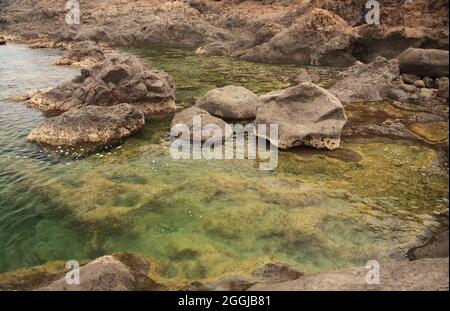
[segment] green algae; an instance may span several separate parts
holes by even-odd
[[[448,126],[448,122],[431,122],[427,123],[418,123],[411,126],[412,131],[419,135],[428,141],[434,143],[439,143],[445,141],[448,137],[448,133],[449,129]]]
[[[337,151],[318,151],[306,147],[279,153],[279,166],[272,172],[259,171],[257,161],[243,160],[172,160],[165,139],[170,123],[169,119],[150,120],[143,132],[128,140],[121,146],[74,160],[50,156],[46,159],[5,157],[0,159],[0,170],[8,173],[0,176],[6,181],[13,178],[14,182],[2,188],[0,194],[3,204],[11,208],[1,225],[0,240],[3,251],[0,255],[0,272],[59,259],[90,260],[102,255],[118,252],[142,253],[151,262],[148,276],[173,288],[192,280],[208,280],[231,274],[244,274],[268,262],[287,262],[306,272],[328,271],[363,264],[370,259],[385,260],[392,250],[404,247],[413,242],[435,222],[434,216],[448,209],[448,175],[438,165],[439,153],[428,146],[369,140],[362,143],[348,140]],[[142,55],[156,67],[167,71],[174,76],[179,106],[190,106],[197,96],[214,87],[239,83],[259,93],[289,86],[299,72],[297,67],[247,63],[219,57],[196,57],[191,50],[167,48],[149,49],[140,48],[133,51]],[[408,113],[386,104],[377,107],[386,111],[381,117],[370,104],[355,104],[347,110],[355,122],[367,122],[397,116],[407,117]],[[363,111],[372,111],[368,120]]]
[[[320,85],[326,87],[334,84],[336,73],[342,69],[327,67],[300,67],[293,65],[277,65],[247,62],[225,57],[215,56],[197,56],[192,48],[149,47],[145,46],[130,47],[122,48],[126,52],[135,54],[151,65],[167,72],[173,77],[177,91],[177,104],[181,107],[189,107],[195,103],[195,98],[205,94],[208,90],[229,85],[239,85],[245,87],[259,95],[275,90],[285,88],[296,84],[295,80],[300,75],[305,73],[305,71],[316,74],[321,78]]]

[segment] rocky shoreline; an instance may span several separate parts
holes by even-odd
[[[281,123],[279,149],[305,145],[333,150],[339,147],[341,138],[380,136],[418,141],[446,150],[448,164],[448,135],[441,136],[441,127],[448,127],[448,105],[449,91],[448,68],[448,15],[441,13],[449,1],[417,1],[413,4],[403,4],[391,18],[397,1],[382,10],[387,24],[370,28],[361,22],[360,1],[351,1],[347,8],[334,4],[328,8],[324,1],[295,1],[267,6],[252,2],[233,5],[226,1],[168,1],[156,8],[150,5],[151,1],[140,0],[132,5],[119,1],[103,12],[98,10],[98,1],[80,1],[85,8],[83,25],[67,29],[62,23],[65,10],[55,8],[53,0],[45,0],[32,10],[19,0],[7,7],[0,23],[0,32],[6,39],[26,42],[36,48],[63,48],[68,50],[57,64],[81,67],[81,75],[56,87],[23,97],[29,106],[47,114],[50,118],[29,134],[28,140],[47,147],[110,146],[141,130],[148,119],[176,113],[174,82],[167,73],[152,68],[136,58],[119,56],[105,57],[102,45],[149,43],[196,46],[198,54],[221,55],[252,61],[349,67],[339,75],[337,82],[327,90],[315,85],[311,76],[303,77],[298,85],[259,96],[245,89],[233,86],[213,90],[198,98],[195,108],[189,108],[176,114],[172,124],[198,115],[222,127],[230,120],[253,120],[257,123]],[[209,283],[167,284],[152,278],[151,260],[142,255],[121,253],[102,257],[83,266],[80,273],[87,281],[73,289],[65,283],[61,266],[51,272],[44,266],[0,275],[0,290],[312,290],[448,290],[448,221],[447,226],[423,245],[413,246],[407,253],[410,261],[386,262],[387,281],[377,288],[364,284],[364,267],[310,275],[283,264],[271,263],[254,271],[248,276],[227,276]],[[372,123],[349,121],[345,112],[356,113],[346,108],[362,103],[391,101],[402,113],[388,112],[385,121]],[[320,102],[323,109],[319,112],[306,105]],[[417,13],[423,10],[421,27],[417,27]],[[303,127],[296,127],[301,118]],[[115,23],[125,19],[128,23]],[[139,12],[131,7],[142,8]]]
[[[364,267],[358,267],[329,272],[311,274],[305,273],[289,265],[282,263],[268,263],[252,271],[246,275],[228,275],[209,282],[200,282],[196,281],[187,283],[174,282],[159,278],[156,273],[158,263],[151,258],[140,254],[118,253],[98,258],[90,262],[81,262],[80,275],[81,284],[68,285],[65,279],[65,274],[69,271],[63,262],[48,263],[37,267],[27,268],[0,274],[0,290],[68,291],[158,291],[162,290],[181,291],[307,291],[315,290],[326,291],[337,291],[341,290],[350,291],[409,291],[445,291],[449,290],[448,228],[419,245],[415,246],[408,250],[409,260],[391,260],[381,263],[380,276],[382,280],[379,284],[366,284],[365,277],[370,268]]]

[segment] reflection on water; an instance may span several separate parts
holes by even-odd
[[[27,133],[43,119],[42,115],[4,99],[24,90],[52,85],[62,78],[67,79],[74,71],[50,66],[56,56],[55,52],[30,50],[17,46],[9,46],[7,51],[0,48],[0,56],[17,59],[2,67],[1,85],[0,128],[2,134],[0,141],[0,272],[57,259],[88,259],[118,251],[138,252],[150,256],[160,263],[158,272],[162,277],[176,280],[213,278],[224,274],[245,272],[268,261],[281,261],[291,263],[306,271],[321,271],[362,264],[369,259],[384,259],[390,250],[413,242],[433,221],[433,215],[446,210],[448,203],[448,179],[436,164],[438,153],[432,149],[422,146],[368,141],[364,143],[346,143],[341,150],[331,155],[303,148],[280,153],[279,166],[274,172],[262,172],[255,161],[228,160],[224,161],[176,161],[170,158],[165,136],[170,119],[150,120],[144,131],[117,148],[77,160],[63,160],[41,153],[38,148],[25,142]],[[229,84],[241,84],[259,93],[290,85],[299,68],[288,66],[260,65],[216,57],[196,57],[192,50],[142,47],[129,50],[143,56],[155,66],[172,74],[178,87],[177,94],[180,107],[191,105],[196,97],[214,87]],[[10,78],[21,67],[22,75]]]

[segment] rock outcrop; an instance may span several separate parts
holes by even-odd
[[[449,52],[445,50],[425,49],[410,48],[398,56],[401,73],[413,74],[424,77],[449,77]]]
[[[330,88],[330,92],[337,96],[342,102],[381,101],[389,97],[393,82],[399,76],[399,70],[398,61],[394,59],[389,61],[382,57],[378,57],[376,60],[369,64],[365,64],[358,62],[339,75],[341,79],[335,85]]]
[[[83,105],[90,105],[109,106],[127,102],[144,113],[146,117],[150,117],[174,112],[176,108],[173,82],[170,76],[164,72],[153,69],[145,65],[137,57],[123,57],[119,56],[101,62],[89,69],[83,69],[80,75],[70,82],[63,83],[45,93],[38,94],[27,102],[31,107],[50,115],[58,115],[76,106]]]
[[[341,132],[347,120],[344,109],[339,99],[326,90],[310,82],[307,82],[282,90],[269,93],[261,97],[263,104],[258,108],[256,120],[256,124],[278,124],[279,140],[270,142],[282,149],[287,149],[295,146],[304,145],[311,146],[316,148],[334,150],[340,146]]]
[[[213,116],[204,110],[194,106],[186,109],[176,114],[171,124],[171,135],[176,138],[180,137],[189,140],[194,140],[197,138],[193,136],[194,121],[194,117],[199,117],[200,124],[198,124],[201,132],[200,141],[202,142],[213,139],[215,141],[220,141],[231,136],[233,132],[232,128],[225,122],[221,119]],[[189,133],[184,133],[185,126],[189,128]],[[220,132],[214,130],[219,127]]]
[[[60,115],[47,120],[40,126],[29,133],[28,140],[45,146],[58,147],[78,147],[82,146],[91,147],[107,146],[119,142],[124,138],[140,130],[145,124],[144,114],[135,108],[128,104],[120,104],[113,106],[83,106],[75,107]]]
[[[100,46],[92,41],[82,41],[78,42],[75,42],[70,45],[64,55],[58,60],[57,59],[56,65],[70,65],[76,67],[91,67],[97,63],[104,60],[105,58],[104,54]]]
[[[354,32],[344,19],[325,10],[319,9],[313,9],[306,14],[301,16],[287,29],[277,34],[267,42],[256,46],[239,57],[242,59],[254,61],[292,63],[307,65],[326,65],[345,66],[354,63],[356,59],[351,55],[350,46],[351,41],[355,36]]]
[[[330,291],[393,291],[448,291],[449,285],[449,258],[440,258],[438,259],[424,259],[411,262],[405,261],[382,264],[380,272],[380,284],[366,284],[366,276],[369,270],[363,267],[341,270],[334,272],[305,275],[295,280],[286,282],[271,284],[258,284],[253,286],[248,290],[255,291]]]
[[[230,85],[224,87],[211,90],[203,96],[197,99],[196,106],[207,111],[212,115],[227,120],[249,120],[255,118],[257,109],[260,104],[259,98],[257,95],[243,87]]]

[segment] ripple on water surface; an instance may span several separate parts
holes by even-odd
[[[362,264],[368,259],[384,259],[391,249],[411,243],[433,220],[432,215],[446,210],[448,202],[448,179],[436,164],[438,157],[437,151],[423,146],[374,142],[344,144],[343,150],[332,154],[301,148],[280,154],[278,168],[272,172],[259,171],[256,161],[176,161],[171,158],[163,138],[168,129],[170,118],[150,121],[143,132],[125,142],[122,146],[75,161],[65,160],[42,154],[38,148],[26,142],[26,134],[44,119],[42,115],[5,98],[34,88],[51,86],[73,74],[72,69],[50,66],[58,52],[29,50],[20,46],[10,45],[9,51],[0,49],[0,57],[16,53],[19,60],[1,65],[7,76],[1,85],[0,128],[2,133],[0,143],[0,271],[39,264],[50,260],[87,259],[118,251],[138,252],[152,257],[161,264],[158,273],[165,278],[187,280],[211,278],[225,274],[245,272],[268,261],[285,261],[307,271],[321,271]],[[177,96],[180,107],[192,105],[196,97],[215,87],[230,84],[239,84],[259,93],[289,86],[298,72],[298,67],[254,64],[218,57],[197,57],[191,49],[139,47],[128,50],[172,75],[178,87]],[[10,77],[19,69],[25,73],[21,76]],[[332,69],[321,69],[324,75]]]

